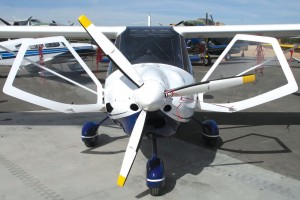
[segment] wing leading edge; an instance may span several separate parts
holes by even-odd
[[[174,30],[181,34],[186,38],[218,38],[233,37],[237,34],[247,34],[263,36],[267,36],[279,38],[282,37],[291,37],[300,35],[300,24],[282,24],[278,25],[236,25],[214,26],[195,26],[183,27],[177,26],[179,27],[174,27]]]
[[[237,34],[250,34],[263,36],[280,37],[285,37],[300,36],[300,24],[283,24],[281,25],[236,25],[214,26],[204,26],[174,27],[174,30],[181,34],[187,38],[216,38],[233,37]],[[36,26],[0,26],[0,38],[22,38],[35,37],[33,38],[42,37],[59,36],[63,36],[67,38],[90,38],[89,34],[85,31],[83,27],[79,26],[50,26],[44,27],[40,26],[34,27]],[[103,33],[109,39],[115,39],[117,35],[124,31],[126,28],[125,26],[107,27],[96,26],[95,29],[98,31]]]
[[[75,26],[21,26],[0,26],[0,38],[35,38],[46,37],[59,36],[63,36],[66,38],[90,38],[89,34],[87,33],[83,27]],[[97,32],[101,32],[109,39],[115,39],[117,35],[124,31],[126,27],[120,26],[118,27],[96,27]]]

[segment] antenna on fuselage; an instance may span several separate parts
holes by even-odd
[[[148,26],[151,26],[151,17],[149,12],[148,15]]]

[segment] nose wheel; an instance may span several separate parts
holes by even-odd
[[[157,196],[161,195],[161,192],[165,184],[164,166],[163,162],[157,155],[157,147],[156,136],[152,134],[152,136],[151,134],[153,147],[152,155],[151,159],[148,160],[146,167],[146,171],[147,175],[146,184],[149,189],[151,195],[153,196]]]

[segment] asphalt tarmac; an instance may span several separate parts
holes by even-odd
[[[298,92],[272,102],[244,111],[231,114],[204,112],[197,113],[196,118],[200,120],[213,119],[219,124],[221,140],[215,148],[208,147],[203,144],[200,128],[196,121],[192,121],[181,126],[176,136],[170,139],[158,139],[159,157],[164,160],[166,175],[166,185],[161,197],[151,197],[145,183],[145,169],[147,160],[151,154],[151,141],[146,138],[143,139],[141,147],[124,188],[119,188],[116,183],[128,139],[121,129],[115,126],[111,121],[107,121],[100,129],[100,135],[98,145],[94,148],[86,148],[80,138],[81,126],[87,121],[98,121],[104,117],[104,113],[63,114],[45,110],[39,107],[8,96],[1,91],[0,98],[0,200],[21,199],[147,199],[267,199],[300,199],[300,136],[299,132],[300,124],[300,90]],[[208,71],[208,67],[196,65],[193,71],[201,77]],[[9,68],[0,68],[0,84],[2,89]],[[300,85],[300,68],[298,63],[294,63],[292,69],[298,83]],[[104,77],[106,66],[100,66],[100,72]]]

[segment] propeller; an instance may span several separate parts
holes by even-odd
[[[126,58],[111,42],[104,34],[96,30],[96,28],[86,16],[82,15],[78,19],[81,24],[104,52],[118,67],[121,72],[133,83],[138,87],[135,94],[137,102],[141,107],[142,109],[136,121],[130,138],[126,149],[117,183],[121,188],[125,183],[138,151],[142,136],[144,126],[146,121],[147,111],[155,111],[161,108],[167,97],[191,95],[235,86],[255,81],[255,75],[248,75],[223,79],[202,82],[168,90],[165,90],[164,85],[154,80],[145,80],[145,83],[140,75]]]
[[[92,23],[86,16],[82,15],[78,19],[81,24],[95,41],[102,49],[104,52],[126,77],[139,88],[143,85],[143,81],[138,73],[127,59],[117,48],[104,34],[96,30],[96,28]]]

